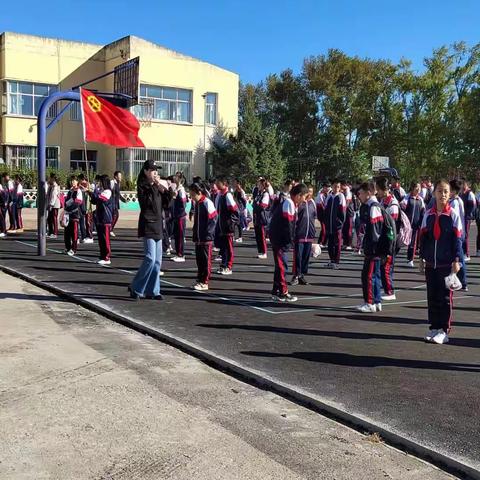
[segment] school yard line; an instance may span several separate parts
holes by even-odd
[[[163,283],[179,288],[191,290],[193,292],[215,298],[225,301],[229,301],[235,304],[248,307],[271,314],[275,314],[276,312],[260,307],[226,297],[221,297],[217,295],[207,292],[203,292],[194,290],[189,287],[171,282],[167,280],[161,279],[161,283]],[[125,273],[132,275],[136,272],[117,268],[110,265],[100,265],[95,261],[81,257],[77,255],[73,255],[72,258],[85,262],[97,265],[97,266],[102,267],[108,268]],[[16,240],[19,243],[36,249],[36,245]],[[64,254],[64,252],[55,249],[47,248],[47,250],[58,254]]]

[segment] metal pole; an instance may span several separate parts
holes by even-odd
[[[47,129],[46,120],[48,109],[58,101],[65,100],[76,101],[80,101],[80,92],[55,92],[44,100],[40,108],[37,119],[37,166],[38,170],[37,193],[37,254],[40,256],[46,256],[46,139]]]
[[[206,139],[206,127],[207,117],[206,119],[207,114],[206,107],[207,97],[207,93],[204,93],[202,96],[204,100],[204,119],[203,123],[204,129],[203,139],[204,153],[204,164],[206,177],[210,176],[208,171],[207,160]]]

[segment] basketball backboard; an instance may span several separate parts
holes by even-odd
[[[373,156],[372,159],[372,170],[375,172],[381,171],[380,170],[389,168],[389,157],[383,156]]]
[[[139,57],[135,57],[115,67],[114,72],[114,94],[117,94],[120,99],[123,95],[124,108],[128,108],[137,104],[138,104],[139,90]]]

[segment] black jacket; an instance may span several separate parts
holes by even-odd
[[[192,239],[195,244],[202,244],[212,242],[214,237],[217,213],[212,201],[204,196],[196,204],[194,214],[194,222],[192,234]]]
[[[316,221],[316,205],[314,200],[311,199],[301,203],[298,207],[295,231],[295,241],[300,243],[311,242],[316,238],[315,219]]]
[[[365,234],[363,240],[363,248],[365,256],[376,256],[382,254],[379,250],[380,244],[379,244],[382,234],[384,223],[383,213],[380,205],[375,197],[372,197],[367,204],[362,205],[360,211],[361,222],[365,225]]]
[[[279,248],[287,249],[291,247],[294,241],[296,217],[296,209],[294,203],[291,199],[286,199],[282,202],[277,200],[272,207],[272,214],[269,229],[270,241],[273,246]]]
[[[170,196],[169,192],[161,193],[158,187],[149,183],[146,179],[141,179],[137,185],[137,195],[141,211],[138,224],[138,237],[157,240],[163,240],[163,208],[168,207]]]
[[[114,202],[114,198],[112,196],[112,192],[110,189],[104,190],[100,190],[96,189],[95,191],[90,193],[90,198],[93,204],[96,205],[95,220],[97,225],[111,225],[113,221]]]
[[[65,204],[64,211],[69,214],[69,218],[73,220],[74,219],[79,219],[81,215],[81,208],[84,203],[83,198],[83,191],[79,188],[73,189],[73,188],[68,191],[65,200]]]
[[[235,225],[239,223],[239,218],[238,207],[231,193],[226,190],[217,194],[215,205],[218,215],[216,227],[216,234],[221,235],[230,235],[234,233]]]

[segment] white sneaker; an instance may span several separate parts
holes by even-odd
[[[414,265],[414,261],[412,260],[413,261],[409,261],[407,264],[408,267],[412,268],[416,267]]]
[[[218,273],[222,275],[232,275],[232,270],[228,268],[220,268],[217,273]]]
[[[177,256],[173,256],[171,260],[178,263],[184,263],[186,261],[184,256],[181,257]]]
[[[348,246],[344,249],[347,251],[351,251],[354,249],[350,246]]]
[[[443,329],[440,329],[435,336],[433,336],[431,341],[438,344],[444,344],[449,342],[449,338],[447,334],[448,333],[445,333]]]
[[[159,275],[160,277],[165,275],[165,272],[164,271],[160,271]]]
[[[66,255],[73,256],[75,255],[75,252],[72,250],[68,250],[66,253],[68,254]]]
[[[116,237],[115,233],[113,231],[111,232],[110,233],[110,237]]]
[[[215,257],[214,261],[216,262],[220,262],[222,261],[222,257],[220,256],[216,256],[218,257]]]
[[[170,256],[172,254],[172,250],[169,248],[165,251],[165,255],[168,256]]]
[[[375,303],[375,307],[377,312],[381,312],[382,310],[382,305],[381,303],[377,303],[376,305]]]
[[[212,250],[215,252],[219,252],[221,250],[219,248],[215,247],[214,246]]]
[[[465,256],[464,259],[465,262],[469,262],[471,261],[471,257],[469,256]]]
[[[378,310],[377,309],[376,305],[366,303],[355,308],[362,313],[374,313]]]
[[[100,265],[110,265],[111,263],[111,261],[109,260],[100,260],[96,262]]]
[[[0,238],[6,237],[6,234],[2,232],[1,234],[0,232]]]
[[[194,290],[199,291],[207,291],[209,288],[207,284],[199,283],[198,283],[193,286],[193,288]]]
[[[243,243],[243,238],[238,238],[234,241],[237,243]]]
[[[267,254],[259,254],[258,257],[260,259],[267,259]]]
[[[424,341],[425,340],[429,342],[432,341],[433,338],[437,335],[438,331],[437,329],[430,329],[424,337]]]
[[[391,301],[396,300],[396,294],[392,294],[390,295],[385,295],[381,297],[382,301]]]
[[[93,238],[85,238],[83,242],[83,243],[88,244],[93,244],[94,242]]]
[[[333,263],[331,267],[332,269],[336,270],[340,269],[340,265],[336,263]]]

